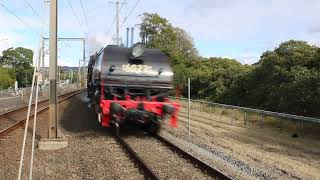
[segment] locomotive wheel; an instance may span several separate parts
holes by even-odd
[[[159,121],[155,120],[153,120],[149,122],[146,124],[147,131],[148,131],[153,134],[155,134],[159,133],[160,129],[161,129],[161,125]]]

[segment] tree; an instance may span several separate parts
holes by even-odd
[[[316,108],[320,107],[320,50],[316,46],[312,46],[303,41],[295,41],[291,40],[280,44],[275,50],[264,52],[257,66],[247,76],[242,78],[243,82],[229,92],[242,92],[237,95],[242,98],[234,98],[239,102],[233,102],[233,104],[239,104],[252,107],[270,110],[308,116],[320,116],[319,110]]]
[[[184,85],[182,93],[185,97],[187,94],[187,78],[191,77],[192,90],[191,97],[197,99],[206,99],[211,101],[274,111],[283,112],[307,116],[311,116],[320,117],[320,48],[310,45],[303,41],[287,41],[282,43],[272,51],[267,51],[262,54],[260,61],[252,66],[247,65],[243,65],[235,60],[231,59],[213,57],[209,58],[200,57],[192,38],[185,30],[174,26],[166,19],[161,17],[157,14],[152,14],[144,13],[142,16],[142,22],[140,25],[140,36],[144,44],[150,48],[158,48],[165,52],[169,55],[174,73],[174,85]]]
[[[20,47],[16,48],[10,48],[2,52],[2,57],[0,57],[0,66],[8,68],[12,68],[15,72],[16,77],[15,78],[18,82],[19,86],[23,86],[24,87],[28,85],[29,84],[31,84],[32,78],[33,67],[31,66],[32,62],[33,54],[32,50],[26,48]]]
[[[4,68],[0,67],[0,75],[1,73],[0,80],[0,89],[6,89],[10,87],[13,87],[15,82],[15,74],[14,70],[8,68]]]
[[[245,66],[233,59],[221,58],[213,58],[213,57],[203,60],[198,60],[194,66],[193,65],[192,76],[191,74],[193,87],[192,89],[194,98],[198,98],[205,99],[216,102],[225,103],[230,97],[226,96],[227,91],[235,84],[239,77],[243,76],[248,73],[252,69],[248,66]]]
[[[174,77],[174,85],[182,84],[186,84],[187,80],[188,73],[187,69],[191,66],[192,62],[199,57],[198,52],[195,47],[192,37],[186,32],[182,29],[172,26],[167,19],[161,17],[157,14],[144,13],[142,16],[142,22],[140,25],[140,36],[144,44],[149,48],[158,48],[165,52],[169,55],[175,76]]]

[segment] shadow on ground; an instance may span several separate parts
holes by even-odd
[[[67,103],[64,108],[64,112],[61,112],[61,118],[60,122],[62,127],[64,131],[75,133],[81,133],[90,132],[90,134],[93,132],[98,134],[109,135],[115,135],[115,130],[113,127],[107,128],[102,127],[98,122],[97,117],[95,113],[93,108],[89,108],[88,105],[89,99],[87,98],[85,93],[81,93],[70,100],[70,103]],[[127,123],[120,126],[120,132],[121,136],[140,136],[142,137],[147,135],[147,134],[142,126],[137,124],[127,122]]]
[[[69,102],[64,109],[64,112],[60,112],[62,113],[61,121],[60,122],[63,129],[70,132],[77,132],[96,131],[98,132],[107,131],[99,125],[96,115],[93,109],[89,108],[88,105],[89,99],[87,98],[85,93],[81,93],[70,100],[70,104]]]

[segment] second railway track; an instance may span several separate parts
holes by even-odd
[[[158,135],[145,134],[141,135],[129,135],[121,136],[120,133],[117,133],[117,139],[120,144],[125,148],[129,155],[135,162],[143,172],[143,173],[147,179],[215,179],[233,179],[218,170],[190,154],[167,140],[162,137]]]
[[[0,137],[1,137],[5,135],[19,127],[20,127],[24,124],[27,117],[28,106],[25,106],[20,108],[0,115]],[[70,92],[65,94],[59,95],[59,102],[63,101],[69,98],[82,92],[84,90],[78,90],[76,91]],[[45,100],[38,102],[38,108],[37,112],[40,113],[45,110],[48,109],[48,100]],[[31,118],[34,114],[34,106],[33,104],[30,112],[30,116]]]

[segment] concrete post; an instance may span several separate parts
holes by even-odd
[[[57,0],[51,0],[50,3],[50,37],[49,50],[50,54],[49,59],[50,60],[49,65],[49,81],[50,79],[49,90],[49,138],[57,138],[57,71],[56,73],[57,67]]]

